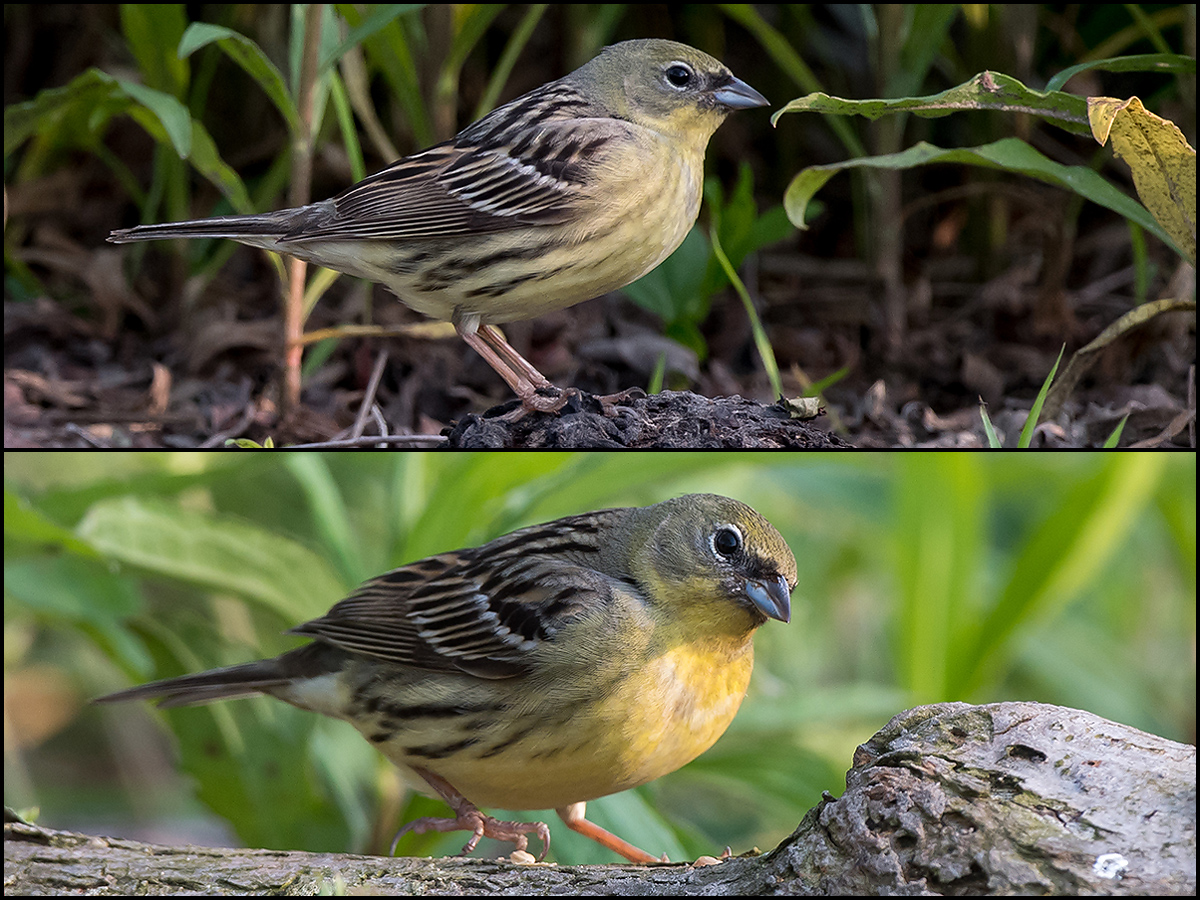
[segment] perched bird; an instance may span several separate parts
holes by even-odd
[[[421,559],[369,581],[323,616],[290,630],[314,642],[270,659],[150,683],[99,698],[103,701],[160,698],[164,707],[264,694],[350,723],[398,767],[419,776],[453,809],[454,818],[422,818],[409,823],[398,833],[465,830],[473,833],[463,852],[471,852],[483,835],[509,842],[524,851],[530,832],[541,838],[543,858],[551,840],[546,824],[500,821],[479,811],[478,805],[518,810],[554,808],[569,827],[636,863],[657,858],[585,819],[586,801],[635,787],[676,770],[709,748],[730,724],[748,687],[753,661],[751,635],[766,619],[790,620],[790,592],[797,582],[796,558],[775,528],[749,506],[725,497],[697,493],[645,507],[608,509],[523,528],[484,545]]]
[[[651,271],[678,247],[697,219],[702,193],[703,161],[708,140],[731,110],[767,105],[767,100],[712,56],[683,44],[657,38],[615,43],[579,69],[494,110],[446,142],[400,160],[334,198],[298,208],[257,215],[219,217],[114,230],[107,240],[117,243],[172,238],[221,237],[272,250],[385,285],[408,306],[431,317],[452,322],[458,334],[490,364],[519,396],[524,410],[555,411],[566,402],[562,392],[510,346],[494,325],[533,318],[621,288]]]

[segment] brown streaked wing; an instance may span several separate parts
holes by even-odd
[[[403,159],[356,184],[334,199],[335,215],[327,223],[283,240],[339,239],[398,240],[493,232],[533,225],[563,224],[588,214],[588,188],[596,162],[608,142],[621,139],[627,124],[603,115],[569,86],[549,84],[496,110],[449,141]]]
[[[506,549],[495,545],[523,534],[516,532],[485,547],[427,558],[372,579],[322,617],[291,629],[289,633],[312,637],[340,648],[406,666],[435,671],[462,671],[489,678],[511,677],[529,671],[529,657],[543,641],[552,641],[560,627],[585,611],[610,602],[616,581],[592,569],[556,558],[545,546],[526,547],[520,541]]]

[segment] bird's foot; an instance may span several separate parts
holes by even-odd
[[[630,401],[647,397],[645,390],[639,387],[634,387],[619,392],[607,395],[597,395],[593,398],[600,403],[602,414],[609,418],[617,418],[616,408]]]
[[[423,817],[413,820],[400,828],[393,839],[390,853],[394,855],[399,839],[406,833],[422,834],[436,832],[471,831],[472,835],[462,850],[463,855],[472,853],[482,836],[513,843],[516,850],[526,851],[528,844],[527,834],[535,834],[542,842],[542,852],[537,858],[540,862],[547,854],[550,842],[550,834],[547,824],[540,822],[530,823],[498,820],[481,812],[472,806],[456,810],[456,818]]]
[[[552,384],[548,384],[529,389],[520,394],[521,405],[500,417],[502,420],[512,422],[518,421],[531,413],[558,413],[568,403],[572,393],[579,393],[574,389],[561,389]]]

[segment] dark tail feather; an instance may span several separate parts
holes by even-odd
[[[277,659],[239,665],[153,682],[96,698],[92,702],[99,703],[160,698],[159,706],[170,707],[200,704],[220,700],[252,696],[262,693],[268,688],[286,683],[291,679],[283,673]]]
[[[159,699],[158,705],[165,708],[201,704],[217,701],[272,693],[272,688],[279,688],[301,679],[317,677],[339,669],[345,652],[317,642],[290,651],[276,658],[247,663],[153,682],[96,698],[91,702],[100,703],[147,699]]]
[[[254,215],[225,216],[171,223],[142,225],[131,228],[111,231],[107,241],[117,243],[177,238],[225,238],[244,241],[256,246],[266,246],[273,240],[302,240],[305,236],[327,232],[337,224],[337,208],[334,200],[325,200],[307,206]]]
[[[178,238],[223,238],[236,239],[251,236],[279,236],[290,230],[296,210],[282,210],[278,212],[259,215],[227,216],[171,223],[142,225],[131,228],[111,231],[107,242],[118,243]]]

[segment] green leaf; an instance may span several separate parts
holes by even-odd
[[[1018,448],[1025,449],[1029,447],[1044,404],[1065,350],[1065,345],[1063,345],[1053,367],[1041,386],[1027,417],[1018,440]]]
[[[1079,481],[1063,494],[1048,517],[1032,530],[1017,554],[999,599],[982,619],[973,617],[954,644],[959,649],[951,668],[949,696],[966,696],[989,675],[1001,649],[1018,629],[1036,614],[1045,617],[1068,604],[1102,573],[1158,488],[1166,466],[1165,454],[1122,453],[1105,455],[1107,462],[1094,476]]]
[[[258,84],[283,117],[292,135],[301,135],[303,130],[298,111],[288,89],[286,80],[280,71],[255,42],[246,36],[225,27],[203,23],[193,23],[186,31],[179,45],[179,55],[185,58],[210,43],[215,43]]]
[[[1175,74],[1196,75],[1196,60],[1192,57],[1168,53],[1157,53],[1117,57],[1091,61],[1072,66],[1058,73],[1046,84],[1047,91],[1058,91],[1075,75],[1084,71],[1130,72],[1137,71],[1148,71]]]
[[[1113,449],[1117,448],[1124,427],[1130,414],[1125,414],[1113,431],[1105,441],[1103,445],[1103,449]]]
[[[981,147],[946,150],[923,141],[900,153],[859,159],[833,164],[806,168],[796,175],[785,193],[784,204],[790,219],[798,228],[804,228],[805,208],[812,197],[836,172],[857,168],[900,170],[936,163],[955,163],[1019,173],[1071,191],[1089,200],[1114,211],[1153,233],[1169,246],[1175,247],[1171,239],[1150,213],[1140,203],[1124,194],[1091,169],[1054,162],[1018,138],[1006,138]]]
[[[192,120],[188,109],[173,96],[144,86],[135,82],[120,81],[119,85],[128,96],[154,115],[170,142],[172,149],[183,159],[189,158],[193,151]],[[133,116],[140,119],[138,115]]]
[[[621,290],[640,306],[658,315],[667,323],[683,321],[696,322],[702,320],[708,311],[708,297],[702,292],[710,251],[708,241],[700,230],[694,227],[681,244],[664,262],[641,278]]]
[[[132,496],[97,502],[79,523],[77,533],[110,559],[174,579],[212,589],[227,591],[257,602],[277,612],[286,621],[302,621],[319,615],[328,608],[330,598],[343,595],[347,586],[337,579],[320,556],[291,540],[230,517],[222,517]]]
[[[185,7],[181,4],[126,3],[119,6],[121,26],[127,45],[136,58],[139,71],[146,86],[180,97],[184,96],[189,80],[189,66],[174,50],[183,35],[186,26]]]
[[[814,93],[790,102],[772,116],[773,125],[784,114],[794,112],[817,112],[840,115],[861,115],[873,120],[892,114],[906,112],[925,118],[937,118],[968,110],[986,110],[1027,113],[1039,116],[1075,134],[1089,134],[1086,100],[1075,95],[1057,91],[1040,92],[1028,88],[1016,79],[1000,73],[985,71],[969,81],[936,95],[890,99],[850,100],[834,97],[824,93]]]

